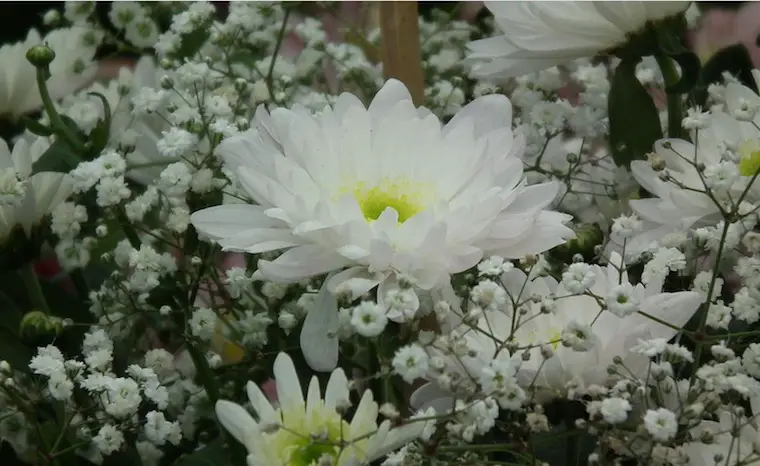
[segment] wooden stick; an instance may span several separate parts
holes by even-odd
[[[396,78],[403,82],[407,87],[416,105],[421,105],[424,100],[425,80],[421,60],[419,27],[418,22],[418,9],[416,1],[404,1],[396,0],[380,2],[380,19],[384,73],[386,78]]]

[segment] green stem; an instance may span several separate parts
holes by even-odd
[[[142,163],[127,164],[126,170],[128,171],[137,169],[154,167],[159,166],[167,166],[173,163],[183,160],[179,157],[167,157],[159,161],[146,162]]]
[[[131,246],[135,249],[140,249],[141,241],[137,233],[131,224],[124,210],[120,207],[115,210],[117,219],[123,230]]]
[[[186,338],[186,345],[188,352],[196,367],[198,378],[202,385],[205,389],[210,401],[214,404],[220,399],[220,393],[216,378],[205,357],[195,346],[191,338]],[[242,445],[237,442],[232,436],[230,436],[223,426],[217,421],[219,430],[222,437],[231,448],[232,464],[245,464],[246,453]]]
[[[189,338],[186,342],[187,350],[197,369],[197,374],[208,395],[210,400],[214,403],[219,399],[220,395],[218,386],[217,386],[215,377],[206,359],[190,340]]]
[[[81,299],[85,300],[89,299],[89,287],[85,276],[82,269],[73,269],[70,274],[73,284]]]
[[[279,31],[270,63],[266,78],[267,87],[270,95],[270,99],[274,100],[273,85],[273,74],[276,61],[285,36],[287,25],[290,15],[291,9],[286,7],[285,9],[284,16],[281,27]]]
[[[56,110],[53,102],[46,85],[46,71],[42,68],[37,68],[36,79],[38,87],[45,111],[49,118],[52,128],[76,151],[81,154],[84,150],[84,144],[80,141],[78,137],[66,124]]]
[[[46,314],[50,315],[50,310],[32,263],[28,261],[19,271],[21,277],[25,288],[30,298],[32,305],[36,310],[40,310]]]
[[[682,138],[684,134],[682,126],[683,114],[682,99],[680,94],[672,93],[667,93],[668,134],[668,137],[675,138]],[[663,75],[666,88],[675,85],[680,79],[673,60],[661,54],[655,54],[656,61]]]
[[[567,429],[572,433],[566,439],[565,452],[566,456],[565,460],[565,464],[569,466],[578,466],[581,452],[580,445],[580,434],[573,421],[567,418],[566,423]]]

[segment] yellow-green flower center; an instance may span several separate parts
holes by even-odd
[[[366,220],[371,221],[377,220],[387,207],[394,209],[398,215],[398,222],[402,223],[425,209],[424,190],[418,184],[406,179],[392,179],[384,178],[377,185],[370,187],[361,181],[343,192],[351,192],[355,197]]]
[[[343,451],[350,450],[360,458],[363,454],[363,442],[348,444],[349,424],[334,410],[325,408],[322,401],[319,406],[315,406],[308,415],[304,411],[304,406],[288,410],[282,414],[283,425],[275,432],[268,435],[266,442],[283,464],[290,466],[315,466],[323,456],[330,457],[336,465]],[[276,412],[280,416],[280,409]]]
[[[525,338],[517,342],[521,346],[532,346],[549,344],[556,350],[561,342],[561,331],[552,328],[546,333],[540,336],[536,330],[532,330]],[[548,334],[548,338],[542,336]]]
[[[739,171],[742,176],[754,176],[760,169],[760,140],[752,139],[745,142],[739,149],[739,155],[741,156],[739,164]]]

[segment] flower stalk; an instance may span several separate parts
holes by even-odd
[[[667,93],[668,138],[680,138],[684,137],[682,125],[683,115],[682,95],[678,93]],[[673,60],[664,55],[658,53],[654,56],[664,78],[665,88],[668,88],[674,85],[680,80]]]
[[[46,68],[37,66],[36,77],[37,84],[43,104],[44,110],[50,121],[51,126],[55,132],[62,138],[78,153],[84,152],[84,145],[79,138],[63,120],[56,110],[53,102],[47,87],[46,82],[49,76],[49,72]]]
[[[18,270],[25,288],[31,301],[32,306],[37,310],[44,312],[46,315],[50,315],[50,309],[44,294],[37,275],[31,262],[28,262]]]

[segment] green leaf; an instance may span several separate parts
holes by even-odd
[[[176,464],[178,466],[224,466],[229,465],[228,455],[224,448],[222,438],[218,437],[200,449],[179,459]]]
[[[29,362],[33,354],[31,348],[24,344],[19,335],[19,326],[24,313],[5,293],[0,292],[0,360],[6,360],[16,370],[26,371]]]
[[[181,39],[181,45],[175,55],[178,59],[188,58],[192,57],[199,51],[201,47],[207,40],[209,36],[208,29],[201,27],[188,34],[183,35]]]
[[[693,91],[692,96],[695,104],[704,106],[708,96],[707,90],[709,85],[715,83],[719,83],[723,81],[723,73],[727,72],[738,79],[741,83],[757,92],[757,86],[751,72],[754,67],[747,48],[742,44],[736,44],[720,50],[713,55],[703,66],[696,86]]]
[[[20,120],[24,127],[32,133],[39,136],[47,137],[53,134],[53,130],[47,126],[42,124],[34,119],[24,116],[22,116]]]
[[[675,83],[670,85],[666,88],[666,92],[670,94],[683,94],[690,91],[697,83],[701,65],[698,56],[684,45],[680,33],[683,28],[675,28],[671,25],[664,24],[663,27],[657,28],[657,39],[659,48],[662,53],[671,58],[678,64],[681,70],[681,75],[679,80]]]
[[[104,108],[105,119],[100,119],[95,127],[90,133],[89,140],[92,145],[92,152],[93,156],[97,157],[109,141],[111,122],[111,109],[106,97],[99,93],[95,92],[90,92],[89,95],[99,98]]]
[[[33,355],[32,351],[21,339],[17,334],[18,330],[12,331],[4,327],[0,327],[0,360],[4,360],[8,362],[13,369],[24,372],[28,372],[28,365]]]
[[[32,167],[32,174],[43,172],[62,172],[67,173],[76,167],[82,160],[63,139],[58,139],[35,161]]]
[[[631,161],[644,159],[647,153],[651,151],[654,142],[662,137],[662,130],[658,112],[653,100],[646,89],[636,77],[635,71],[637,60],[623,60],[616,69],[612,82],[608,102],[610,134],[610,144],[613,158],[618,166],[630,166]]]

